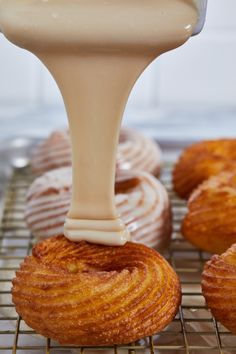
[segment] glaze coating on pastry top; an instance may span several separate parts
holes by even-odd
[[[130,231],[133,241],[145,244],[159,250],[163,249],[169,242],[171,234],[171,219],[170,204],[167,192],[163,185],[155,178],[151,175],[147,173],[141,172],[119,171],[116,177],[115,191],[116,193],[115,199],[117,207],[122,219]],[[26,210],[25,214],[27,223],[32,232],[36,237],[43,238],[57,235],[63,233],[64,220],[69,208],[71,191],[71,170],[69,167],[51,171],[36,179],[31,186],[28,192]]]
[[[159,175],[161,167],[161,152],[158,144],[151,139],[134,130],[126,128],[121,128],[117,159],[117,165],[118,169],[130,170],[131,169],[145,171],[157,176]],[[66,130],[55,131],[44,141],[36,148],[31,159],[31,165],[34,172],[39,175],[56,168],[63,167],[71,165],[71,152],[69,136]]]
[[[212,140],[200,142],[192,145],[183,151],[183,152],[175,166],[173,173],[173,179],[174,189],[181,198],[188,198],[192,191],[201,183],[205,180],[214,175],[216,175],[220,172],[232,168],[236,166],[236,139],[220,139],[218,140]]]
[[[155,251],[141,245],[129,242],[123,247],[111,247],[89,244],[85,242],[75,243],[67,240],[63,235],[45,240],[34,247],[32,256],[27,257],[22,264],[13,281],[12,295],[16,310],[26,323],[38,333],[58,341],[62,344],[87,345],[109,345],[125,343],[129,343],[146,336],[153,335],[167,326],[175,316],[181,299],[180,284],[177,276],[166,260]]]
[[[210,178],[199,186],[191,195],[188,204],[188,212],[183,221],[182,226],[182,232],[183,236],[197,247],[205,251],[213,253],[221,253],[225,251],[234,243],[236,243],[236,167],[234,172],[222,172],[218,175]]]
[[[236,334],[236,243],[222,255],[216,255],[211,258],[211,260],[206,263],[202,277],[202,290],[208,306],[211,310],[214,317],[233,333]]]
[[[122,128],[120,133],[120,137],[118,149],[117,164],[119,168],[124,169],[128,169],[148,172],[155,176],[159,176],[161,168],[161,159],[162,161],[161,151],[157,143],[152,139],[147,137],[139,132],[138,131],[126,128]]]
[[[32,155],[31,160],[31,165],[32,169],[35,174],[40,175],[46,172],[60,167],[71,166],[71,148],[69,138],[69,134],[67,130],[59,130],[51,133],[49,137],[36,147]]]

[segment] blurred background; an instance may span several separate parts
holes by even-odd
[[[234,136],[236,132],[236,22],[235,18],[236,0],[209,0],[207,19],[203,32],[199,35],[190,39],[188,43],[176,50],[165,54],[151,65],[142,76],[135,86],[127,106],[124,119],[124,124],[142,129],[148,134],[160,139],[174,139],[178,140],[222,136]],[[44,66],[31,54],[10,44],[4,37],[0,34],[0,140],[15,136],[35,136],[39,137],[47,135],[51,130],[65,126],[67,122],[61,96],[52,78]]]

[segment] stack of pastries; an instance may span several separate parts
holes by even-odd
[[[115,187],[115,201],[119,212],[131,234],[133,242],[127,242],[123,247],[114,247],[91,244],[84,242],[74,243],[63,236],[63,226],[71,197],[71,168],[69,139],[66,131],[53,133],[35,152],[31,162],[33,171],[40,176],[35,180],[28,191],[25,216],[28,225],[33,234],[42,240],[33,249],[32,255],[26,258],[17,272],[13,283],[12,296],[17,311],[27,324],[41,334],[65,344],[86,345],[109,345],[133,342],[140,338],[154,334],[166,327],[176,315],[181,301],[181,291],[178,277],[166,260],[155,250],[146,246],[160,250],[168,245],[171,233],[171,213],[168,195],[163,185],[154,176],[159,175],[161,163],[159,147],[151,140],[132,130],[123,129],[121,133],[117,159],[117,169]]]
[[[220,254],[224,252],[222,255],[214,255],[206,264],[202,276],[202,291],[208,306],[215,318],[234,334],[236,334],[236,139],[222,139],[218,140],[206,141],[192,145],[183,152],[173,171],[173,182],[175,191],[179,196],[188,200],[188,211],[182,223],[182,233],[184,237],[194,245],[200,249],[208,252]]]
[[[231,248],[221,255],[216,255],[211,258],[211,260],[206,263],[203,273],[202,280],[202,290],[207,304],[215,318],[234,334],[236,334],[236,243]]]

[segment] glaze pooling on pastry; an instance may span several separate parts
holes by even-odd
[[[236,168],[236,139],[221,139],[215,140],[203,141],[192,145],[183,151],[183,152],[175,166],[173,173],[173,182],[176,193],[183,198],[188,198],[192,191],[205,180],[212,176],[216,175],[222,171],[229,169]]]
[[[35,149],[32,155],[30,163],[31,163],[32,170],[35,174],[40,175],[48,171],[58,168],[67,166],[71,166],[71,149],[70,144],[69,133],[65,130],[59,130],[51,133],[49,137],[45,140],[38,146]]]
[[[171,219],[170,204],[167,192],[162,184],[151,175],[143,172],[124,172],[120,171],[117,176],[115,201],[118,211],[131,234],[133,241],[146,244],[159,250],[163,248],[169,243],[171,232]],[[61,168],[47,173],[35,180],[28,191],[26,211],[26,221],[33,234],[37,237],[41,238],[54,236],[62,233],[66,214],[69,208],[71,189],[71,168]]]
[[[236,243],[222,255],[216,255],[211,258],[211,260],[206,263],[202,276],[202,290],[207,304],[215,318],[234,334],[236,334]]]
[[[98,245],[92,245],[85,242],[73,243],[62,236],[45,240],[34,247],[32,256],[26,257],[14,279],[12,293],[17,312],[23,317],[26,323],[38,333],[58,341],[62,344],[87,345],[110,345],[124,343],[129,343],[158,332],[167,326],[175,316],[181,301],[181,296],[179,279],[166,260],[155,251],[144,246],[133,243],[128,243],[122,247],[106,247]]]
[[[236,242],[236,167],[233,172],[222,172],[218,175],[210,178],[199,186],[192,194],[189,199],[188,206],[188,211],[182,223],[182,233],[185,238],[199,248],[212,253],[221,253],[227,250],[232,244]]]
[[[159,175],[161,167],[161,152],[157,142],[134,130],[126,128],[121,128],[117,157],[117,169],[134,170],[139,170],[151,173],[156,176]],[[53,132],[50,136],[37,147],[34,152],[31,159],[31,164],[33,172],[39,175],[56,168],[63,167],[71,165],[71,151],[69,133],[65,130]]]

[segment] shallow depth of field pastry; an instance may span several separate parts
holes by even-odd
[[[184,150],[175,166],[173,173],[173,183],[175,192],[182,198],[188,198],[191,192],[202,182],[212,176],[217,174],[222,171],[233,168],[236,164],[236,139],[223,139],[217,140],[205,141],[191,145],[191,146]]]
[[[207,304],[215,318],[225,326],[229,330],[236,335],[236,243],[231,248],[221,255],[216,255],[211,258],[211,260],[206,263],[202,277],[202,290]]]
[[[13,281],[12,297],[18,314],[24,319],[26,323],[38,333],[58,341],[62,344],[93,345],[109,345],[133,342],[138,339],[158,332],[167,326],[176,315],[181,299],[180,284],[177,276],[166,260],[155,251],[139,244],[129,243],[121,247],[111,247],[89,244],[85,242],[75,243],[67,240],[63,235],[43,241],[34,247],[32,256],[26,257]]]
[[[121,130],[119,144],[118,148],[117,165],[119,169],[131,170],[132,169],[148,172],[156,176],[159,175],[161,167],[161,152],[159,147],[155,141],[132,129],[122,128]],[[63,131],[55,131],[35,149],[31,159],[31,163],[32,169],[35,174],[39,175],[56,168],[63,167],[71,165],[71,150],[68,132],[65,130]]]
[[[141,172],[119,171],[116,177],[115,191],[116,195],[115,197],[116,205],[123,221],[124,221],[132,236],[132,240],[135,242],[143,243],[151,247],[161,250],[167,246],[169,242],[171,234],[171,217],[170,204],[167,192],[165,188],[158,180],[148,173]],[[34,236],[41,238],[59,235],[63,233],[63,227],[66,215],[69,209],[71,193],[71,168],[63,168],[51,171],[36,179],[31,186],[28,193],[25,216],[28,225]]]
[[[49,171],[60,167],[71,166],[71,149],[68,131],[66,130],[58,130],[50,134],[50,136],[39,145],[37,146],[33,152],[30,163],[33,171],[36,175],[40,175],[47,171]]]
[[[183,221],[182,226],[182,233],[184,237],[197,247],[205,251],[213,253],[221,253],[228,249],[233,243],[236,243],[236,168],[234,172],[222,172],[218,175],[210,178],[199,186],[192,194],[188,202],[188,212]]]
[[[130,170],[134,170],[147,172],[155,176],[159,176],[160,173],[162,160],[161,151],[158,145],[154,140],[135,130],[126,128],[122,128],[120,133],[120,137],[118,149],[117,164],[120,169]]]

